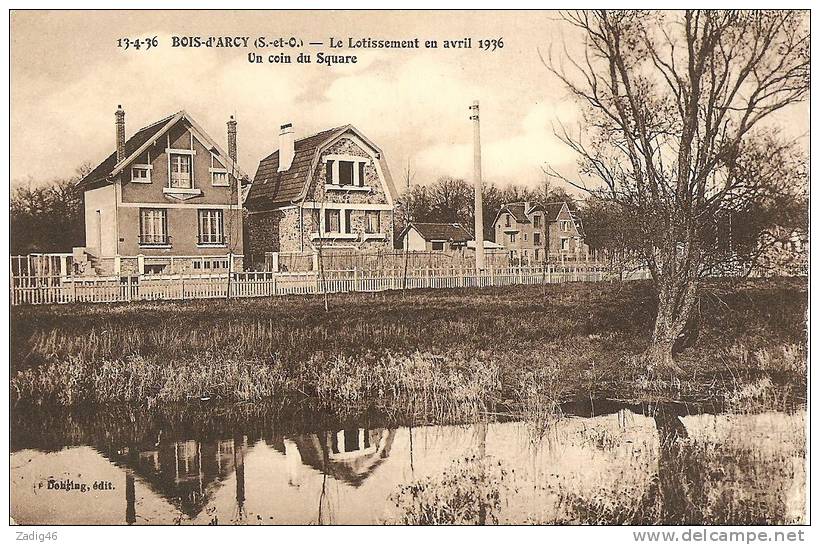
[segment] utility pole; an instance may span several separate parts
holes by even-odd
[[[475,246],[476,268],[477,272],[485,269],[483,211],[483,187],[481,169],[480,121],[479,118],[479,104],[478,100],[474,100],[470,108],[471,112],[470,118],[473,122],[474,160],[474,189],[475,195],[474,210],[475,226],[474,224],[475,236]]]

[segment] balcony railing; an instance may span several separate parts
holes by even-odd
[[[139,239],[139,245],[169,245],[169,238],[167,234],[140,234]]]
[[[221,245],[225,244],[225,239],[224,235],[220,234],[200,234],[198,237],[198,244],[203,245],[209,244],[212,245]]]

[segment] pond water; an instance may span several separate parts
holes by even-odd
[[[782,523],[805,522],[805,410],[747,415],[711,414],[680,405],[668,410],[608,402],[563,406],[563,416],[538,423],[498,419],[468,424],[410,425],[368,415],[329,422],[313,417],[283,420],[246,410],[239,419],[213,409],[149,412],[118,410],[44,415],[29,411],[12,411],[11,512],[17,524],[361,524],[398,522],[513,523],[700,522],[706,520],[743,523],[763,518]]]

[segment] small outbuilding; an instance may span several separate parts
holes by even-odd
[[[411,222],[404,228],[399,238],[401,248],[411,251],[460,251],[466,248],[469,242],[474,240],[473,236],[461,223],[429,223]]]

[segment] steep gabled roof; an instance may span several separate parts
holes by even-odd
[[[523,202],[516,202],[503,204],[500,208],[495,217],[493,224],[497,222],[501,214],[505,212],[510,213],[517,222],[524,224],[530,223],[530,217],[534,212],[543,211],[545,215],[545,220],[547,223],[556,221],[562,209],[567,203],[560,201],[558,202],[553,202],[542,205],[536,202],[527,203]]]
[[[500,207],[492,223],[494,226],[499,219],[502,213],[507,212],[519,223],[531,223],[527,216],[526,203],[522,202],[505,203]],[[530,210],[540,205],[536,205],[530,208]]]
[[[261,161],[255,175],[247,197],[247,202],[258,207],[273,207],[298,201],[305,198],[312,175],[318,163],[322,150],[347,131],[357,136],[377,152],[379,164],[387,186],[386,190],[394,202],[399,196],[393,184],[383,152],[354,127],[350,124],[322,131],[294,142],[294,158],[288,170],[279,173],[279,150],[275,151]]]
[[[551,222],[556,221],[559,215],[566,203],[562,201],[558,202],[546,203],[544,206],[546,221]]]
[[[531,223],[527,215],[526,204],[523,202],[517,202],[505,204],[502,208],[511,214],[515,220],[519,223]]]
[[[126,141],[125,146],[125,156],[128,157],[132,155],[147,142],[152,141],[159,137],[163,131],[164,125],[178,114],[172,114],[139,130]],[[77,184],[81,187],[89,186],[104,180],[111,175],[117,163],[117,155],[116,150],[104,160]]]
[[[571,213],[573,220],[573,222],[577,231],[580,236],[585,238],[585,231],[581,217]]]
[[[181,120],[185,119],[197,133],[204,142],[217,152],[221,160],[226,163],[227,168],[233,169],[239,179],[248,178],[230,158],[224,150],[218,145],[211,138],[187,112],[181,110],[140,129],[125,142],[125,159],[118,163],[116,150],[105,159],[77,184],[82,188],[86,188],[107,180],[132,162],[157,140]]]
[[[461,223],[418,223],[412,222],[402,231],[401,238],[413,227],[425,241],[448,241],[458,243],[465,243],[473,239],[472,235]]]

